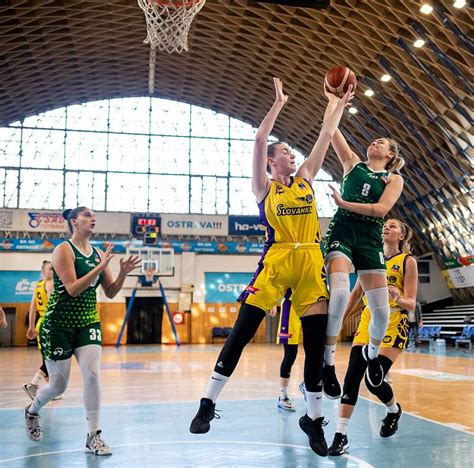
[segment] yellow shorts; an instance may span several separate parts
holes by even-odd
[[[301,343],[302,335],[301,331],[302,331],[301,321],[292,306],[290,297],[285,297],[281,307],[279,322],[276,341],[277,344],[284,344],[297,345]]]
[[[297,316],[301,317],[313,303],[328,301],[329,297],[325,281],[326,277],[321,249],[319,244],[305,244],[275,243],[264,253],[250,283],[240,296],[238,300],[257,307],[265,311],[271,310],[286,293],[291,288],[291,301]]]
[[[381,344],[381,348],[392,348],[405,349],[407,344],[409,331],[407,314],[401,311],[396,311],[390,313],[389,323],[387,327],[386,334]],[[369,324],[371,316],[369,309],[366,306],[363,310],[360,322],[357,330],[354,336],[353,342],[368,344],[369,340]]]
[[[35,328],[35,329],[37,336],[37,343],[38,349],[42,350],[41,349],[41,345],[39,335],[40,337],[40,328],[43,318],[44,317],[40,317],[37,322]]]

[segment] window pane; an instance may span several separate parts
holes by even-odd
[[[0,200],[1,206],[5,207],[16,208],[18,200],[17,201],[18,193],[18,170],[10,170],[0,169]]]
[[[188,204],[189,196],[189,178],[185,176],[152,175],[150,178],[150,196],[149,211],[160,213],[189,213],[189,208]]]
[[[58,130],[37,130],[39,129],[29,130],[25,129],[23,132],[23,144],[22,167],[55,168],[62,168],[64,164],[64,138],[65,132]]]
[[[189,148],[190,142],[189,138],[179,137],[157,137],[153,136],[151,140],[150,170],[153,173],[189,174]]]
[[[229,117],[223,114],[219,114],[211,110],[193,106],[191,114],[192,115],[191,132],[192,136],[211,137],[229,138]]]
[[[151,128],[151,134],[174,135],[181,135],[185,136],[189,135],[189,127],[190,111],[191,105],[174,101],[153,98],[152,101]]]
[[[224,140],[200,139],[191,139],[191,173],[201,175],[227,175],[228,171],[228,141]]]
[[[80,206],[86,206],[96,210],[105,210],[105,174],[89,172],[67,172],[66,175],[65,202],[65,206],[70,208]]]
[[[251,176],[252,160],[253,154],[253,150],[254,142],[252,141],[231,140],[230,145],[230,172],[231,176]]]
[[[109,162],[108,169],[112,171],[148,172],[148,136],[116,134],[110,134],[109,139]]]
[[[234,118],[230,118],[230,138],[241,139],[245,139],[254,140],[257,129],[246,123],[240,121]]]
[[[147,134],[149,131],[149,108],[150,102],[149,98],[125,98],[123,99],[114,99],[110,101],[110,131],[119,132],[138,133]]]
[[[18,128],[0,128],[0,165],[5,166],[19,166],[19,162],[21,134],[21,130]]]
[[[230,192],[229,196],[230,200],[229,214],[240,215],[259,215],[259,212],[255,196],[252,191],[251,186],[251,178],[230,178]]]
[[[227,178],[203,177],[192,177],[191,182],[191,213],[216,214],[227,214]]]
[[[106,154],[107,148],[107,135],[100,133],[93,133],[68,131],[66,141],[66,167],[69,169],[81,169],[106,170],[107,166]]]
[[[107,205],[106,209],[112,211],[132,211],[147,212],[147,194],[148,190],[147,175],[121,173],[121,174],[110,173],[108,176],[107,199]]]
[[[36,127],[49,128],[64,129],[65,125],[65,118],[66,108],[61,108],[50,111],[26,118],[23,124],[26,127]]]
[[[21,172],[20,208],[55,209],[59,209],[62,207],[63,191],[63,175],[62,171],[35,170],[27,170],[23,169]]]
[[[107,131],[107,124],[109,101],[107,100],[103,100],[76,105],[72,105],[67,108],[67,127],[70,129],[88,130],[101,131]]]

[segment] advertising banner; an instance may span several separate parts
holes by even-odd
[[[265,227],[262,225],[258,216],[235,216],[231,215],[229,218],[229,235],[265,235]]]
[[[474,265],[470,265],[472,266],[467,266],[459,268],[455,268],[447,270],[449,278],[451,282],[455,289],[459,288],[463,288],[470,287],[474,286]],[[449,288],[449,282],[448,285]]]
[[[252,277],[253,273],[254,272],[244,273],[205,272],[205,303],[230,303],[235,302],[243,290],[246,288]]]
[[[19,303],[30,302],[37,282],[41,279],[41,275],[39,271],[14,271],[0,270],[0,303]]]
[[[170,214],[163,214],[161,217],[161,221],[162,233],[168,235],[203,235],[226,236],[228,235],[228,216],[204,215],[196,215],[178,214],[174,215]]]

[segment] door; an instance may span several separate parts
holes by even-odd
[[[130,317],[128,321],[127,344],[160,344],[162,336],[163,302],[161,298],[155,297],[135,297]],[[127,308],[130,298],[127,298]]]
[[[13,339],[15,327],[15,323],[16,309],[14,308],[3,308],[6,316],[7,324],[8,324],[6,328],[0,328],[0,347],[9,347],[13,346]]]

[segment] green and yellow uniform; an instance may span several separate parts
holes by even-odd
[[[408,339],[409,330],[408,323],[408,315],[407,311],[403,310],[391,299],[389,300],[390,308],[390,315],[385,337],[382,341],[381,347],[388,348],[393,348],[405,349]],[[387,273],[387,283],[394,286],[404,294],[404,281],[406,260],[410,255],[406,253],[399,253],[386,259]],[[369,341],[369,324],[371,316],[365,297],[363,299],[365,305],[358,328],[354,336],[354,342],[367,344]]]
[[[41,345],[39,337],[40,328],[41,326],[48,302],[48,297],[47,292],[45,286],[46,282],[44,279],[37,282],[34,292],[34,298],[37,311],[39,315],[39,318],[36,324],[35,329],[37,334],[37,338],[38,348],[41,349]]]
[[[383,253],[383,245],[382,228],[384,222],[383,218],[361,215],[338,207],[333,219],[329,225],[325,240],[326,253],[341,252],[351,260],[356,270],[369,270],[386,269]],[[384,191],[390,172],[386,171],[373,171],[363,162],[359,162],[343,178],[341,189],[341,195],[344,201],[367,204],[373,204],[378,202]]]
[[[97,308],[96,290],[103,280],[105,272],[101,272],[97,279],[84,291],[75,297],[70,296],[61,280],[53,268],[53,277],[54,289],[49,300],[41,328],[40,337],[44,359],[61,360],[70,358],[76,348],[90,344],[101,344],[101,331]],[[101,261],[100,254],[94,246],[88,256],[83,253],[70,241],[66,241],[75,255],[74,265],[77,279],[83,277],[96,267]]]

